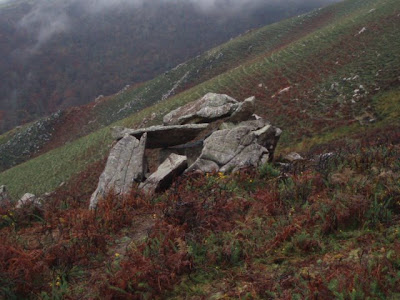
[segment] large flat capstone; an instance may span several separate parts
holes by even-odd
[[[114,146],[109,155],[105,169],[100,177],[97,189],[92,195],[90,201],[90,208],[92,209],[96,208],[98,201],[112,191],[117,195],[125,195],[129,194],[135,182],[141,182],[144,177],[144,168],[145,164],[144,160],[144,156],[147,138],[147,134],[143,133],[140,140],[130,135],[126,135]]]
[[[172,111],[163,117],[163,121],[164,125],[190,124],[201,123],[208,123],[223,117],[230,116],[239,106],[239,102],[230,96],[223,94],[208,93],[203,97],[193,102],[187,104]]]
[[[139,138],[145,133],[147,133],[147,148],[164,148],[184,144],[189,142],[196,138],[201,132],[207,128],[209,124],[188,124],[186,125],[158,126],[154,126],[146,128],[136,129],[131,129],[120,127],[114,127],[112,130],[112,135],[114,139],[119,139],[126,135],[130,135]]]

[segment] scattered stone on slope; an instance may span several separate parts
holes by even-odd
[[[151,149],[154,148],[164,148],[184,144],[194,139],[204,130],[208,127],[208,124],[188,124],[186,125],[158,126],[154,126],[146,128],[136,129],[129,129],[120,127],[114,128],[112,133],[114,138],[117,139],[121,138],[125,135],[130,135],[139,138],[145,133],[147,133],[147,143],[146,147]]]
[[[255,112],[255,98],[254,96],[244,100],[244,101],[239,104],[238,108],[234,111],[229,119],[229,121],[235,123],[248,120],[252,118],[252,117]]]
[[[200,123],[208,123],[220,118],[230,116],[239,106],[239,102],[230,96],[223,94],[208,93],[203,97],[196,101],[187,104],[171,112],[164,116],[163,121],[164,125],[176,125]]]
[[[5,185],[1,185],[3,186],[0,186],[0,206],[5,203],[5,202],[10,200],[7,190],[6,186]]]
[[[105,169],[100,177],[97,189],[92,195],[90,202],[90,208],[92,209],[96,208],[98,201],[108,193],[112,191],[117,195],[124,195],[129,194],[135,182],[140,182],[143,180],[145,168],[144,155],[147,139],[147,135],[145,132],[141,137],[140,141],[131,135],[126,135],[114,146],[109,155]]]
[[[160,192],[168,188],[171,184],[174,178],[182,174],[187,167],[187,156],[182,156],[172,153],[158,168],[156,172],[151,175],[148,179],[139,186],[144,191],[149,194],[154,193]]]
[[[224,172],[235,171],[241,168],[252,166],[257,167],[267,162],[272,157],[277,143],[281,134],[281,130],[269,124],[263,120],[256,120],[243,122],[236,126],[228,123],[224,125],[225,129],[216,131],[204,141],[204,147],[200,156],[188,169],[187,172],[195,171],[210,172],[217,171]]]
[[[296,162],[294,161],[304,160],[304,158],[299,154],[295,152],[292,152],[290,153],[285,156],[284,156],[283,160],[288,162],[291,163]]]
[[[33,194],[29,193],[25,193],[17,203],[16,206],[16,208],[21,208],[27,205],[33,205],[41,207],[41,202],[39,198],[38,198]]]

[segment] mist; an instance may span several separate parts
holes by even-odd
[[[0,87],[0,112],[5,111],[5,121],[0,121],[0,133],[24,122],[30,121],[37,117],[52,113],[59,109],[88,103],[101,94],[108,95],[115,93],[128,84],[137,84],[151,79],[194,57],[247,31],[307,12],[337,0],[135,0],[0,0],[0,36],[4,37],[0,49],[0,74],[4,79]]]
[[[207,14],[212,14],[220,17],[226,15],[239,14],[244,7],[249,8],[253,8],[258,5],[269,6],[273,9],[288,3],[293,3],[299,6],[323,6],[340,0],[302,0],[301,2],[294,0],[280,1],[282,0],[152,0],[151,2],[143,0],[56,0],[51,1],[43,0],[37,0],[33,5],[31,9],[18,23],[19,28],[30,32],[35,38],[35,43],[30,47],[29,52],[35,52],[54,35],[60,33],[65,32],[72,28],[74,23],[71,11],[79,10],[82,13],[90,15],[102,13],[106,10],[124,7],[135,8],[139,9],[146,5],[145,7],[169,4],[168,5],[190,4],[202,13]],[[14,0],[0,0],[0,3],[12,2]]]

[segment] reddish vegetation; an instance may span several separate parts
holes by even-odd
[[[228,176],[221,174],[184,176],[178,179],[171,189],[163,194],[148,199],[134,189],[130,196],[123,199],[109,195],[95,211],[89,211],[87,200],[104,163],[98,162],[92,166],[93,174],[86,170],[73,180],[67,189],[60,188],[42,208],[28,207],[18,210],[8,207],[1,209],[0,250],[0,280],[10,293],[28,298],[44,292],[73,299],[98,295],[105,299],[133,299],[187,296],[190,290],[180,289],[181,284],[192,285],[202,278],[230,298],[250,297],[288,299],[296,295],[328,299],[357,292],[362,297],[389,297],[399,293],[400,278],[396,275],[399,271],[400,246],[398,242],[400,221],[400,191],[396,182],[400,177],[400,168],[398,164],[400,135],[398,128],[389,127],[363,135],[352,136],[355,140],[344,147],[341,140],[330,145],[343,150],[331,158],[292,165],[289,170],[278,172],[271,165],[259,171],[247,170]],[[206,298],[212,297],[213,291],[205,289]],[[380,132],[387,132],[379,139],[373,139]],[[318,151],[314,149],[307,155],[314,156]],[[77,268],[83,271],[82,275],[76,275]],[[86,289],[77,288],[83,284]]]

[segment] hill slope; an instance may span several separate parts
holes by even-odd
[[[0,295],[6,298],[141,299],[398,299],[400,295],[400,49],[400,3],[396,0],[350,0],[254,31],[204,54],[153,80],[87,107],[81,107],[2,136],[3,146],[20,134],[40,136],[33,128],[51,128],[55,134],[43,138],[43,149],[53,149],[0,174],[0,182],[8,185],[14,198],[27,191],[39,194],[56,189],[41,209],[30,207],[15,209],[12,204],[0,208]],[[167,111],[202,96],[207,92],[224,92],[241,99],[256,94],[258,112],[284,130],[273,164],[266,164],[258,170],[244,170],[235,174],[188,175],[180,178],[168,192],[149,197],[134,189],[129,197],[121,199],[110,194],[95,211],[88,211],[88,200],[95,187],[112,142],[109,127],[114,125],[139,126],[159,123]],[[296,150],[306,159],[293,164],[283,163],[282,154]],[[135,114],[130,103],[141,98],[144,104],[157,103]],[[75,114],[84,118],[80,126],[82,133],[66,121]],[[182,83],[169,98],[156,102],[178,82]],[[99,121],[90,123],[91,117],[97,117]]]
[[[178,1],[171,4],[164,1],[155,1],[134,4],[141,1],[104,1],[84,2],[72,0],[64,1],[13,1],[8,5],[0,8],[0,33],[2,37],[0,51],[0,74],[3,79],[0,89],[0,133],[10,129],[15,126],[55,112],[59,109],[88,103],[101,94],[112,94],[129,84],[134,84],[148,80],[184,61],[251,28],[258,27],[319,6],[322,1],[311,1],[307,4],[290,3],[278,5],[258,2],[241,7],[240,12],[236,10],[231,11],[224,5],[214,13],[202,10],[192,1]]]
[[[15,196],[27,191],[38,193],[48,192],[62,182],[83,170],[87,164],[103,157],[106,153],[111,140],[108,129],[104,128],[74,141],[78,137],[95,129],[127,117],[113,125],[137,126],[146,118],[150,124],[159,122],[164,114],[174,107],[195,99],[208,92],[228,93],[239,100],[254,94],[258,100],[259,114],[266,117],[285,130],[281,147],[302,143],[310,147],[313,143],[340,138],[350,133],[381,126],[397,118],[397,108],[399,63],[398,30],[398,5],[393,1],[348,1],[254,31],[204,54],[147,83],[85,108],[70,111],[58,126],[49,126],[54,132],[53,136],[40,139],[40,134],[29,134],[46,126],[42,125],[20,129],[18,134],[2,137],[3,164],[9,163],[18,153],[30,139],[51,149],[51,144],[61,147],[19,166],[4,172],[0,176],[0,182],[7,184]],[[156,102],[174,87],[177,95],[150,108],[129,116],[136,109]],[[378,121],[367,126],[361,125],[363,119],[369,117]],[[188,89],[193,82],[203,83]],[[392,99],[387,103],[382,103],[380,99]],[[56,118],[48,123],[58,122]],[[22,132],[27,134],[20,139]]]

